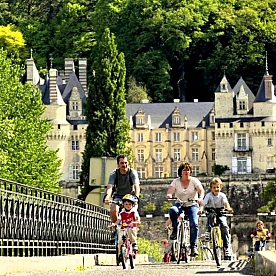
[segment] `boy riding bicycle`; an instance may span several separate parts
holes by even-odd
[[[264,224],[263,221],[258,221],[256,224],[256,228],[251,235],[250,235],[252,239],[255,238],[256,240],[254,246],[254,251],[260,251],[260,246],[262,241],[262,247],[264,247],[266,243],[267,239],[269,239],[271,236],[271,234],[269,230],[270,229],[264,228]]]
[[[127,233],[127,235],[132,245],[133,250],[138,251],[137,240],[137,234],[138,230],[137,223],[140,223],[140,217],[138,212],[135,206],[137,200],[136,197],[130,194],[126,194],[122,199],[124,209],[119,213],[117,221],[111,224],[115,226],[120,225],[121,225],[121,229],[125,229]],[[122,236],[123,238],[123,231],[119,231],[118,236],[118,245],[119,251],[120,251],[123,241]]]
[[[216,177],[211,180],[210,184],[211,192],[207,193],[201,205],[199,210],[198,215],[202,215],[204,207],[212,207],[218,209],[225,208],[230,213],[234,212],[232,208],[231,208],[227,198],[225,194],[221,192],[222,187],[223,185],[221,179],[217,177]],[[218,218],[222,234],[223,243],[225,254],[227,257],[231,256],[231,243],[229,229],[227,222],[226,216],[221,214]],[[210,240],[210,236],[212,220],[211,222],[209,216],[207,220],[206,232],[205,234],[206,240]]]

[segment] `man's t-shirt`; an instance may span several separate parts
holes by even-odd
[[[121,174],[119,170],[118,173],[118,177],[117,181],[116,190],[114,194],[117,196],[124,196],[124,195],[132,193],[133,189],[133,185],[132,184],[131,186],[130,178],[131,176],[132,182],[134,184],[139,184],[139,179],[137,171],[133,169],[131,169],[131,172],[128,168],[128,172],[124,175]],[[116,169],[110,173],[108,184],[114,185],[116,177]]]

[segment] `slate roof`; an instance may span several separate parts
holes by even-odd
[[[241,85],[243,85],[244,90],[247,95],[248,95],[249,107],[250,108],[252,108],[254,100],[255,100],[255,96],[251,90],[250,89],[245,82],[241,76],[240,78],[234,87],[233,90],[235,94],[235,96],[239,93]]]
[[[210,124],[207,116],[214,106],[214,102],[181,102],[179,103],[131,103],[127,104],[126,108],[126,112],[127,118],[133,117],[132,118],[135,127],[135,115],[140,107],[145,114],[145,120],[147,121],[149,114],[151,118],[151,124],[152,128],[165,128],[167,123],[172,127],[172,114],[176,106],[178,108],[181,115],[181,124],[184,125],[184,116],[187,116],[188,127],[199,127],[203,118],[206,117],[206,125]]]
[[[263,78],[258,91],[254,102],[276,102],[275,94],[275,90],[273,94],[273,96],[272,94],[273,99],[267,99],[265,96],[265,83],[264,78]],[[274,85],[273,88],[274,90]]]

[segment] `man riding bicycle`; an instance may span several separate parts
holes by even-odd
[[[113,197],[113,201],[117,202],[121,201],[123,197],[127,194],[132,194],[136,196],[138,200],[140,193],[140,184],[138,174],[136,170],[128,167],[128,161],[126,155],[118,155],[117,160],[118,169],[113,170],[110,174],[107,188],[106,189],[106,194],[104,198],[104,203],[109,204]],[[110,214],[111,222],[114,223],[117,221],[118,214],[119,212],[119,208],[118,204],[112,203],[110,209]],[[138,206],[136,203],[136,209]]]

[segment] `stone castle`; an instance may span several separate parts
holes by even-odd
[[[230,174],[241,174],[264,173],[270,170],[274,171],[275,164],[274,157],[276,150],[275,128],[276,124],[276,102],[272,77],[266,70],[255,98],[253,93],[241,77],[233,89],[224,75],[216,90],[214,102],[198,102],[195,98],[194,102],[181,102],[177,99],[170,103],[149,103],[145,101],[141,103],[128,103],[126,109],[126,114],[129,119],[131,140],[135,157],[134,166],[142,180],[157,178],[176,177],[179,164],[183,161],[193,163],[193,175],[212,175],[213,164],[226,165],[230,168]],[[78,60],[77,71],[73,59],[65,58],[65,69],[59,72],[55,69],[51,68],[46,79],[41,79],[32,56],[27,62],[26,79],[39,87],[45,108],[44,118],[48,118],[53,124],[53,128],[49,133],[47,139],[49,147],[58,150],[58,155],[62,162],[61,173],[62,171],[61,185],[65,187],[79,187],[79,176],[82,160],[82,153],[85,147],[85,136],[87,124],[84,113],[84,105],[88,96],[87,85],[87,60],[83,58]],[[70,192],[69,195],[76,196]]]

